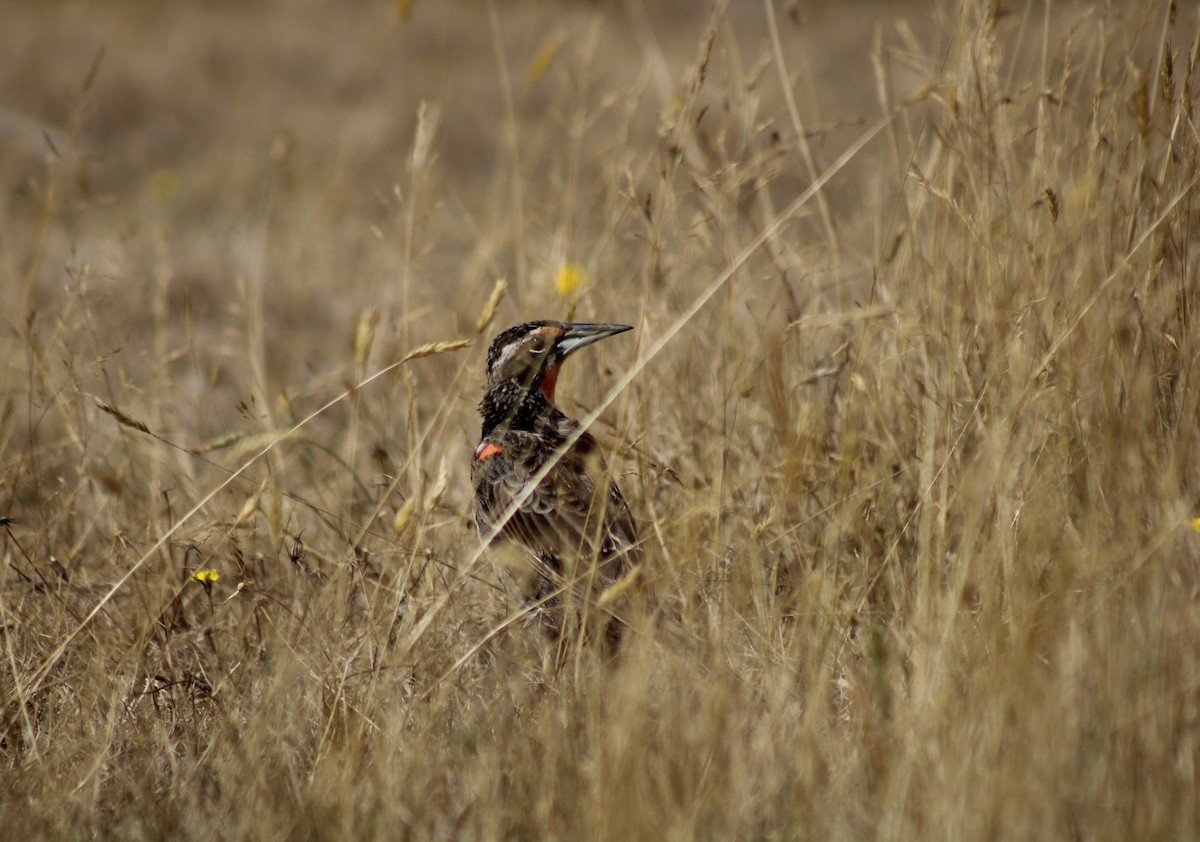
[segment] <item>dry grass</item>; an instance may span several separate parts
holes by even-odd
[[[10,3],[1,6],[0,282],[4,292],[0,410],[0,763],[0,824],[11,838],[1180,839],[1200,837],[1200,545],[1198,257],[1197,11],[1186,4],[992,4],[805,6],[746,0],[702,18],[691,3],[310,3],[290,4]],[[582,656],[555,672],[535,631],[516,625],[467,517],[484,342],[506,322],[571,315],[638,326],[576,362],[560,390],[575,415],[606,406],[598,422],[647,537],[645,585],[652,607],[612,667]],[[573,262],[587,273],[578,289],[555,288],[556,269]]]

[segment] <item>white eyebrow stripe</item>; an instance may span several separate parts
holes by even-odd
[[[502,371],[516,352],[519,346],[515,344],[510,344],[504,348],[501,356],[497,362],[497,368]]]

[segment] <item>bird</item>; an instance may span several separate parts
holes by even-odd
[[[581,348],[632,329],[630,325],[532,320],[509,328],[496,335],[486,355],[486,391],[477,408],[482,418],[481,438],[472,456],[473,515],[482,538],[519,550],[518,588],[528,615],[540,618],[551,640],[573,640],[575,630],[590,638],[589,629],[602,627],[606,648],[618,646],[626,622],[612,613],[610,596],[631,580],[641,560],[635,520],[617,483],[611,478],[596,439],[555,405],[556,387],[563,362]],[[525,497],[508,518],[514,499]],[[552,462],[542,479],[536,476]]]

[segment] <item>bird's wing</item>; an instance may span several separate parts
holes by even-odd
[[[499,533],[504,537],[517,539],[536,555],[601,560],[606,577],[617,578],[632,564],[637,535],[629,508],[615,483],[609,482],[600,453],[591,437],[585,434],[533,489]],[[535,474],[557,450],[544,439],[523,431],[509,431],[492,442],[493,451],[484,442],[476,452],[473,474],[476,497],[476,519],[481,531],[489,531],[517,495],[525,495]],[[608,489],[606,494],[597,494],[597,486]]]

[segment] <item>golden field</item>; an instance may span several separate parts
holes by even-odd
[[[1200,837],[1200,270],[1200,13],[1187,3],[909,3],[449,0],[163,3],[2,1],[0,95],[0,826],[8,839],[1194,839]],[[643,530],[642,603],[619,657],[609,664],[581,645],[561,664],[504,592],[470,518],[470,469],[487,341],[505,325],[537,317],[629,323],[637,329],[578,355],[558,390],[567,413],[590,418]]]

